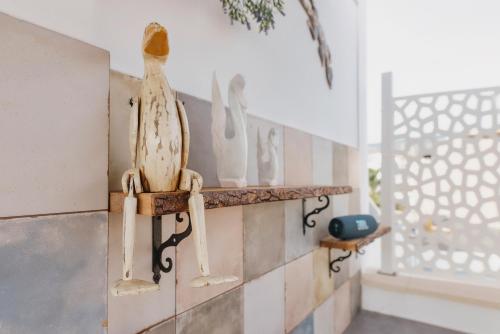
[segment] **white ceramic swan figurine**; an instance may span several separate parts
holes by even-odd
[[[229,85],[228,95],[229,109],[229,117],[227,117],[226,109],[223,103],[218,82],[214,72],[212,87],[212,127],[211,127],[213,142],[213,146],[217,162],[217,176],[222,187],[246,187],[247,183],[246,177],[247,171],[247,153],[248,145],[246,125],[246,115],[247,103],[243,92],[245,85],[244,78],[239,74],[233,77]]]
[[[278,174],[279,170],[278,153],[278,148],[276,132],[275,128],[271,128],[268,133],[267,142],[263,143],[261,139],[260,132],[258,129],[257,134],[257,156],[258,168],[259,184],[267,186],[274,186],[278,185]],[[267,160],[265,160],[266,154],[267,152]]]

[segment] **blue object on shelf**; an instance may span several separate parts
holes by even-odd
[[[368,235],[376,231],[378,227],[378,224],[374,217],[370,215],[351,215],[347,216],[337,217],[330,221],[329,228],[329,233],[334,237],[338,239],[345,240],[349,240],[366,237]]]

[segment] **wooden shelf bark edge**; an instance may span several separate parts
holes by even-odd
[[[383,236],[391,231],[391,227],[386,225],[380,224],[376,231],[366,237],[357,239],[349,240],[348,241],[344,240],[337,239],[331,236],[328,237],[320,241],[320,246],[322,247],[340,249],[348,251],[359,251],[363,247],[369,244],[374,241],[374,240]]]
[[[318,197],[324,195],[335,195],[352,193],[352,186],[302,186],[300,187],[258,187],[236,188],[206,188],[202,190],[206,209],[255,204],[279,201]],[[138,194],[138,214],[149,216],[158,216],[188,211],[187,201],[189,196],[189,192],[179,191],[177,192],[149,193],[144,193]],[[121,213],[123,210],[123,203],[125,194],[121,192],[111,192],[109,198],[109,211],[113,213]]]

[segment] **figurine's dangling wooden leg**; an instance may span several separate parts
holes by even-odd
[[[116,282],[111,291],[114,296],[135,295],[146,292],[159,290],[159,285],[154,283],[149,282],[132,278],[133,260],[135,237],[135,227],[136,223],[135,219],[137,210],[137,199],[134,195],[134,178],[133,175],[130,179],[128,194],[125,199],[124,203],[123,218],[123,268],[122,279]]]
[[[206,230],[204,210],[204,202],[203,197],[200,193],[203,181],[201,175],[193,171],[186,169],[182,169],[181,175],[180,188],[181,190],[190,191],[190,196],[188,203],[193,231],[193,235],[198,265],[201,276],[193,279],[191,282],[191,287],[201,287],[220,284],[228,282],[233,282],[239,279],[235,276],[231,275],[227,276],[210,276],[208,257],[208,250],[206,236]]]

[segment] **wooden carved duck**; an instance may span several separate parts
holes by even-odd
[[[175,92],[170,88],[162,68],[167,59],[169,52],[168,38],[166,29],[157,23],[152,23],[145,28],[142,48],[145,68],[140,98],[131,98],[131,112],[129,133],[132,168],[124,173],[122,180],[123,192],[128,193],[124,205],[123,232],[123,276],[112,289],[113,295],[127,295],[159,290],[158,284],[132,278],[132,263],[134,246],[135,216],[138,202],[133,193],[148,192],[162,192],[183,190],[191,192],[188,202],[198,263],[201,276],[192,281],[191,286],[199,287],[238,280],[233,276],[225,276],[211,277],[209,272],[203,197],[200,193],[203,183],[201,175],[186,168],[188,159],[190,138],[187,116],[182,102],[178,100]]]
[[[230,81],[228,93],[229,111],[229,117],[227,117],[226,109],[223,103],[218,82],[214,72],[212,87],[212,132],[213,146],[217,162],[217,176],[222,187],[245,187],[247,184],[246,176],[247,172],[247,153],[248,145],[246,125],[246,113],[247,103],[243,91],[245,84],[244,78],[238,74]]]

